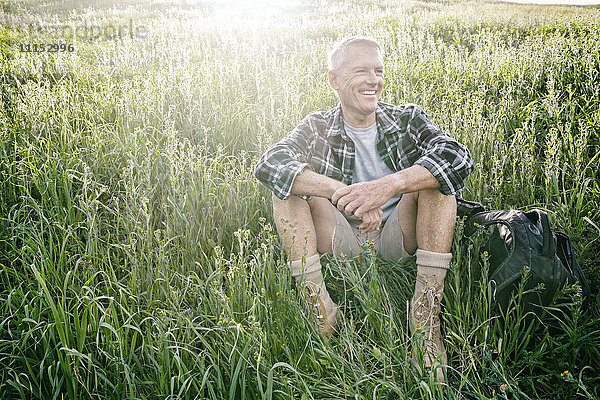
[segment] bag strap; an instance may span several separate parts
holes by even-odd
[[[476,231],[479,226],[488,226],[494,224],[501,224],[506,226],[510,230],[514,238],[514,230],[506,216],[514,211],[512,210],[493,210],[491,211],[484,211],[476,213],[470,216],[466,221],[463,233],[465,236],[469,237]]]
[[[479,226],[488,226],[496,224],[504,225],[510,232],[513,239],[511,243],[511,247],[510,252],[513,253],[517,245],[522,247],[529,246],[528,234],[524,223],[527,218],[525,214],[518,210],[491,210],[477,213],[471,216],[466,220],[464,230],[463,232],[465,236],[469,237],[477,230]],[[517,220],[521,223],[513,222]]]
[[[524,214],[531,220],[539,221],[542,229],[541,233],[543,246],[542,251],[542,256],[549,258],[556,254],[556,242],[554,238],[547,213],[538,209],[534,209]]]
[[[588,307],[590,300],[590,290],[589,283],[581,267],[577,261],[571,240],[569,236],[562,232],[556,232],[555,235],[557,239],[557,254],[563,265],[569,272],[571,276],[581,287],[584,298],[584,307]]]
[[[481,203],[473,201],[467,201],[462,198],[457,196],[456,200],[457,202],[457,215],[462,218],[467,217],[467,218],[474,214],[479,212],[483,212],[485,209]]]

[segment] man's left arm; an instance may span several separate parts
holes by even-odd
[[[376,180],[352,185],[338,190],[332,197],[332,202],[337,205],[339,209],[359,217],[365,212],[375,207],[379,207],[394,195],[429,189],[438,189],[442,193],[448,195],[458,193],[464,186],[464,181],[473,169],[473,162],[469,152],[466,147],[454,140],[451,136],[437,128],[419,106],[412,106],[412,111],[407,126],[407,132],[419,150],[420,158],[410,167]]]
[[[408,168],[373,181],[364,182],[358,183],[338,189],[333,195],[331,199],[334,204],[348,215],[352,215],[361,218],[365,212],[383,205],[394,195],[413,192],[421,190],[436,189],[440,187],[439,181],[435,177],[428,169],[420,165],[414,165]]]

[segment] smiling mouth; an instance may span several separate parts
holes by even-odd
[[[370,90],[368,91],[359,91],[360,94],[365,95],[375,95],[376,91],[374,90]]]

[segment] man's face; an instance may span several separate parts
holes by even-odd
[[[346,48],[345,56],[339,68],[329,72],[329,81],[332,88],[336,90],[341,101],[344,120],[352,126],[357,127],[364,127],[372,125],[375,121],[375,111],[377,107],[377,103],[383,87],[383,63],[381,54],[378,49],[362,44],[354,44]]]

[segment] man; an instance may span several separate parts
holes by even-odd
[[[331,334],[336,324],[337,307],[331,299],[323,282],[319,253],[345,254],[350,257],[358,257],[364,239],[374,241],[376,249],[383,258],[397,261],[402,258],[416,256],[417,276],[414,295],[411,301],[411,331],[420,331],[425,364],[434,367],[436,378],[442,382],[446,356],[440,329],[439,316],[444,278],[451,259],[450,252],[456,216],[456,193],[462,189],[464,180],[473,169],[473,162],[467,149],[433,125],[421,108],[415,105],[396,106],[378,102],[384,84],[382,50],[374,39],[366,37],[351,37],[338,44],[330,54],[329,84],[339,96],[340,104],[334,109],[309,115],[285,138],[273,146],[261,157],[254,175],[273,192],[273,209],[275,222],[291,264],[292,272],[309,307],[314,311],[321,333]]]

